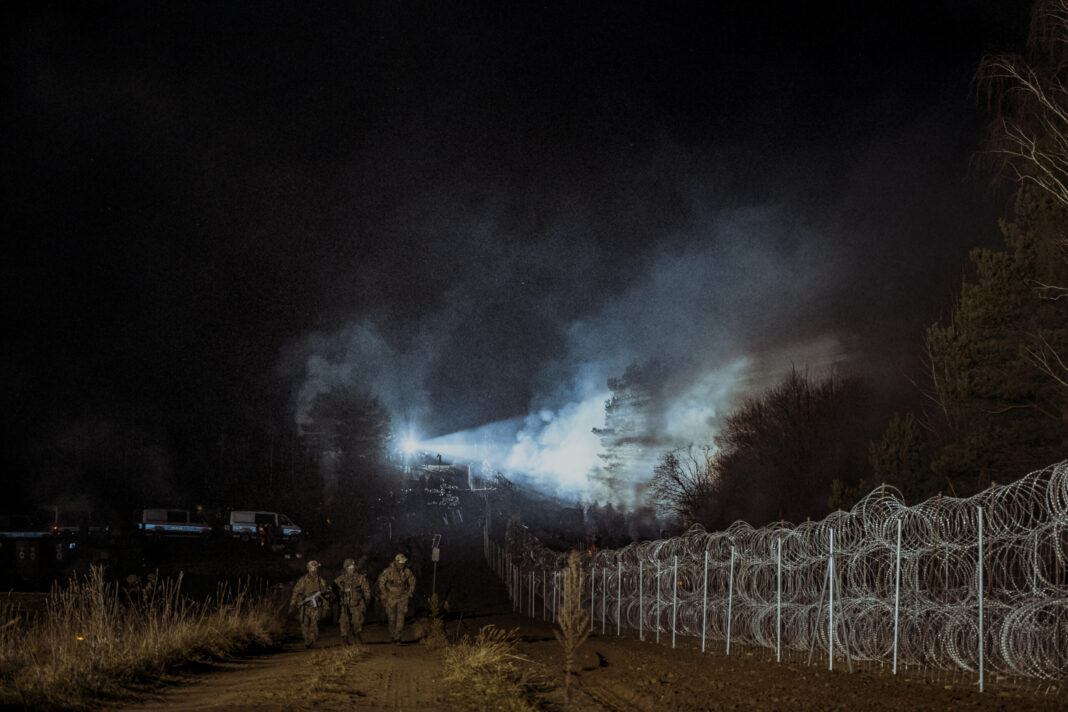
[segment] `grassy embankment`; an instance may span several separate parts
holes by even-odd
[[[35,710],[90,709],[111,701],[130,698],[192,662],[220,660],[237,653],[274,648],[281,642],[284,622],[270,600],[250,596],[247,587],[220,586],[215,595],[196,602],[181,594],[181,577],[163,582],[153,591],[131,598],[115,584],[108,584],[96,569],[87,578],[51,590],[43,616],[28,617],[9,599],[0,599],[0,705]]]

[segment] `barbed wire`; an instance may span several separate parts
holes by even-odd
[[[1009,485],[996,485],[970,498],[937,497],[909,507],[895,488],[882,485],[847,511],[837,511],[823,520],[795,525],[783,522],[756,529],[741,521],[720,532],[707,532],[698,524],[679,537],[634,543],[619,549],[587,552],[584,565],[593,623],[659,635],[668,633],[806,653],[834,651],[834,658],[970,671],[986,671],[1050,680],[1068,680],[1068,465],[1068,460],[1032,473]],[[541,597],[544,610],[554,609],[559,595],[553,574],[564,568],[567,553],[550,550],[522,527],[510,527],[497,564],[506,563],[510,572],[498,570],[522,598]]]

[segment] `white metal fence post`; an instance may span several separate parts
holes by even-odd
[[[591,583],[590,584],[591,611],[590,616],[590,628],[591,634],[594,629],[595,623],[595,566],[591,565],[590,572]]]
[[[605,634],[606,628],[606,603],[607,581],[607,568],[603,566],[602,571],[602,634]]]
[[[980,692],[984,692],[984,626],[983,613],[984,593],[983,570],[983,508],[978,506],[978,595],[979,617],[978,627],[979,639],[979,686]]]
[[[829,621],[828,625],[829,645],[829,670],[833,670],[834,642],[834,585],[835,581],[834,562],[834,531],[832,528],[829,533],[828,588],[828,609]]]
[[[558,596],[557,589],[558,591],[557,583],[559,572],[554,571],[553,588],[552,615],[554,624],[557,622],[557,597]]]
[[[732,543],[731,550],[729,585],[728,612],[727,629],[726,654],[730,655],[732,617],[733,591],[734,569],[735,551],[735,547]]]
[[[894,621],[893,656],[893,663],[892,674],[896,675],[897,671],[898,653],[899,625],[900,576],[901,556],[901,521],[899,517],[897,521],[897,539],[895,573]]]
[[[673,581],[673,599],[672,622],[672,648],[675,648],[676,640],[677,603],[678,571],[678,558],[676,554],[674,558]]]
[[[658,559],[657,563],[656,576],[656,591],[657,595],[656,608],[656,641],[659,645],[660,639],[660,619],[661,597],[661,580],[660,563]]]
[[[706,645],[707,619],[707,606],[708,600],[707,596],[708,580],[708,551],[706,547],[704,554],[703,589],[702,642],[701,650],[705,653]]]
[[[782,575],[781,556],[782,537],[777,540],[777,608],[776,631],[776,661],[781,663],[781,593],[782,589],[781,582]]]

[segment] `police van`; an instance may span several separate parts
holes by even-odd
[[[263,538],[272,534],[280,541],[286,541],[292,543],[298,542],[303,532],[302,528],[295,523],[284,514],[268,511],[246,510],[231,510],[229,516],[229,520],[226,526],[231,535],[244,541],[248,541],[254,538]]]
[[[183,509],[144,509],[137,529],[143,534],[161,537],[167,536],[180,537],[192,537],[209,538],[212,532],[212,528],[201,513]]]

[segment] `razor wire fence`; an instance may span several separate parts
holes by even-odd
[[[989,673],[1063,682],[1068,679],[1068,465],[1066,461],[1032,473],[1011,484],[997,485],[969,498],[936,497],[910,507],[893,486],[878,487],[847,512],[839,511],[818,522],[774,524],[757,529],[739,521],[723,532],[707,532],[697,524],[680,537],[634,543],[620,549],[587,552],[583,564],[586,601],[594,630],[637,633],[642,639],[687,636],[700,639],[702,652],[710,642],[761,647],[775,651],[777,661],[786,653],[821,657],[833,669],[835,662],[871,661],[888,664],[896,674],[899,665],[975,673],[981,690]],[[528,615],[554,621],[562,595],[562,575],[568,554],[551,550],[522,528],[512,526],[502,547],[484,533],[485,558],[506,584],[514,606]]]

